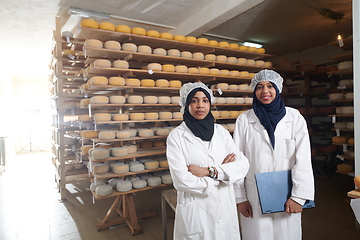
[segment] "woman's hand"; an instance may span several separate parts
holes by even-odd
[[[223,161],[222,164],[231,163],[229,162],[234,162],[236,158],[236,155],[233,153],[231,153],[227,155]]]
[[[209,171],[207,167],[201,167],[196,165],[190,164],[188,167],[188,171],[192,173],[194,176],[199,177],[205,177],[209,175]]]
[[[290,215],[292,213],[297,213],[302,212],[302,207],[301,205],[290,198],[289,198],[286,203],[285,206],[285,211]]]
[[[246,202],[239,203],[237,204],[238,210],[243,216],[248,218],[248,217],[252,218],[253,216],[252,206],[251,205],[249,201],[244,201]]]

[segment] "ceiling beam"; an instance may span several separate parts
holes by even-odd
[[[230,0],[224,1],[214,0],[199,11],[190,17],[186,19],[173,30],[170,32],[174,35],[178,35],[177,34],[186,36],[187,35],[195,36],[196,37],[218,26],[236,16],[267,0]]]

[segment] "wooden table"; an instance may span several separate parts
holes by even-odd
[[[163,239],[166,240],[167,238],[167,228],[166,209],[166,203],[170,204],[169,205],[173,210],[175,213],[177,202],[177,190],[175,189],[171,189],[167,190],[163,190],[161,194],[162,198],[161,196],[162,215],[163,233]]]

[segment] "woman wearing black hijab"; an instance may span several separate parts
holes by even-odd
[[[237,148],[242,151],[249,161],[250,168],[244,182],[238,183],[235,189],[239,212],[241,213],[242,240],[301,240],[301,216],[302,206],[306,200],[314,200],[314,184],[311,161],[311,154],[309,138],[306,121],[298,110],[285,106],[280,96],[283,80],[279,74],[272,70],[262,70],[253,77],[250,86],[254,89],[253,96],[253,109],[247,111],[239,116],[236,122],[234,134],[234,140]],[[288,200],[285,205],[285,212],[262,214],[254,175],[258,173],[281,171],[291,170],[292,189]]]
[[[167,139],[167,156],[174,187],[178,192],[174,231],[174,239],[192,239],[217,240],[224,239],[231,240],[240,239],[238,219],[235,200],[233,183],[244,178],[248,170],[248,161],[236,148],[229,132],[220,125],[214,123],[214,118],[211,112],[211,103],[214,98],[211,90],[203,82],[185,83],[180,90],[180,105],[182,109],[184,121],[170,133]]]

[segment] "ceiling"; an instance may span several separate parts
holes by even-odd
[[[75,33],[75,26],[81,21],[81,17],[68,15],[69,6],[110,14],[111,18],[107,20],[97,20],[98,22],[107,21],[117,24],[125,24],[131,27],[139,26],[149,30],[157,30],[161,32],[170,32],[174,34],[188,35],[232,42],[249,41],[262,43],[267,53],[276,56],[281,56],[326,44],[335,40],[338,33],[346,37],[352,34],[352,11],[351,6],[352,0],[226,0],[222,1],[214,0],[73,0],[48,1],[38,0],[2,0],[2,6],[0,10],[0,45],[2,52],[8,57],[1,60],[5,66],[27,66],[26,69],[34,71],[47,70],[50,59],[53,31],[55,27],[55,16],[60,15],[62,22],[63,30],[71,30]],[[320,15],[319,12],[323,7],[344,14],[344,18],[337,24],[333,20]]]

